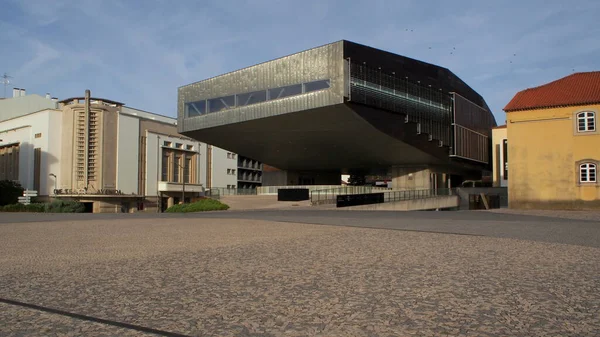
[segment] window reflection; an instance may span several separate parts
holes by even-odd
[[[206,113],[206,101],[204,100],[202,101],[192,102],[186,104],[186,109],[187,117],[192,117],[199,116]]]
[[[322,81],[317,81],[306,83],[304,84],[305,92],[306,93],[325,89],[330,88],[330,81],[328,80],[320,80]]]
[[[269,89],[269,98],[270,100],[279,99],[291,96],[302,94],[302,84],[296,84],[298,85],[294,85],[277,88],[271,89]]]
[[[229,109],[235,107],[235,97],[236,96],[232,95],[230,96],[222,97],[209,100],[208,99],[209,112],[217,112],[222,110]]]
[[[258,103],[265,102],[267,99],[266,90],[261,90],[263,91],[258,91],[249,93],[241,94],[237,95],[237,101],[238,106],[244,106]]]

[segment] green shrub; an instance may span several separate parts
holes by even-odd
[[[226,210],[229,209],[229,206],[220,202],[220,201],[213,199],[208,198],[197,201],[193,203],[185,204],[180,204],[174,205],[168,208],[165,212],[172,213],[202,212],[205,211]]]
[[[3,212],[26,212],[26,210],[25,205],[18,203],[14,203],[16,204],[11,204],[5,205],[0,207]]]
[[[43,203],[32,203],[28,205],[25,205],[26,212],[30,212],[41,213],[45,212],[45,204]]]
[[[7,212],[36,212],[40,213],[45,211],[45,205],[43,204],[35,203],[27,205],[17,203],[15,204],[6,205],[4,206],[0,206],[0,211]]]
[[[85,208],[84,204],[76,201],[59,200],[55,200],[50,203],[45,204],[45,212],[50,213],[85,213]]]
[[[8,180],[0,180],[0,206],[15,204],[18,202],[18,197],[23,195],[24,188],[17,182],[12,181]]]
[[[0,206],[0,211],[5,212],[24,212],[47,213],[81,213],[85,212],[85,208],[83,204],[79,202],[73,201],[66,201],[58,200],[51,203],[34,203],[27,205],[22,204],[18,203]]]

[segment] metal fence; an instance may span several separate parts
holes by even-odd
[[[430,189],[412,190],[392,191],[384,192],[384,202],[390,202],[410,200],[423,199],[440,196],[445,196],[456,195],[456,193],[453,189],[445,188],[439,188],[437,189]]]
[[[310,191],[338,188],[343,187],[340,185],[298,185],[294,186],[263,186],[257,187],[257,195],[277,195],[279,189],[307,189]]]
[[[446,188],[411,190],[390,190],[386,188],[366,186],[350,186],[352,187],[315,191],[311,192],[311,205],[336,204],[337,196],[342,195],[380,193],[384,193],[384,202],[393,202],[398,201],[422,199],[440,196],[458,195],[455,190]]]
[[[236,189],[226,188],[220,188],[217,187],[213,188],[207,188],[204,195],[211,198],[218,199],[223,196],[234,195],[257,195],[257,189],[253,188],[254,189],[248,189],[240,188]]]
[[[310,193],[311,200],[311,204],[315,205],[328,204],[335,204],[336,202],[337,195],[352,194],[361,194],[387,191],[390,189],[385,187],[367,186],[349,186],[339,187],[318,190],[312,190]]]

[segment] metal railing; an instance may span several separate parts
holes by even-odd
[[[257,189],[253,188],[249,189],[239,188],[230,189],[232,188],[218,188],[207,188],[204,195],[211,198],[218,199],[223,196],[234,195],[257,195]]]
[[[437,189],[430,189],[412,190],[392,191],[384,192],[384,202],[392,202],[410,200],[424,199],[429,198],[441,196],[445,196],[456,195],[456,192],[449,188],[439,188]]]
[[[310,191],[321,190],[335,188],[340,188],[342,185],[297,185],[293,186],[263,186],[257,187],[258,192],[256,193],[259,195],[277,195],[279,189],[307,189]]]
[[[316,191],[311,192],[311,204],[313,205],[336,204],[338,194],[339,195],[366,194],[377,193],[384,193],[384,202],[390,202],[421,199],[442,196],[458,195],[454,189],[445,188],[431,189],[409,190],[390,190],[386,188],[366,186],[352,186],[344,188]]]
[[[337,187],[319,190],[314,190],[310,192],[311,204],[315,205],[330,204],[335,204],[338,195],[358,194],[373,193],[378,192],[389,191],[389,188],[385,187],[367,186],[345,186],[341,187]]]

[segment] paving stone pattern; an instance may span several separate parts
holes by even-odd
[[[118,221],[77,221],[0,225],[0,297],[119,322],[123,322],[193,336],[600,336],[600,252],[598,248],[497,238],[271,222],[256,220],[208,219],[135,219]],[[0,336],[69,336],[73,335],[108,336],[142,336],[150,334],[0,303]]]
[[[508,214],[514,214],[536,216],[541,216],[559,218],[567,219],[580,220],[595,221],[600,222],[600,211],[581,211],[559,210],[522,210],[516,209],[503,208],[499,209],[488,210],[490,212]]]

